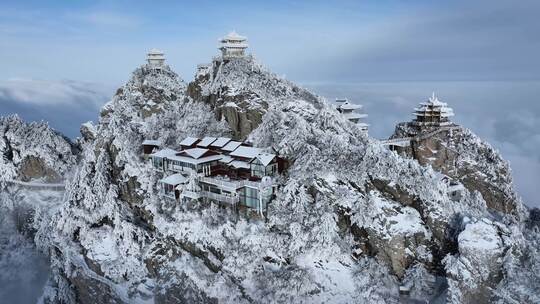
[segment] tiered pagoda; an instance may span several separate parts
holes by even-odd
[[[341,99],[337,98],[335,102],[335,107],[337,111],[341,113],[350,121],[354,123],[359,127],[362,132],[368,132],[368,124],[360,121],[369,115],[360,112],[363,107],[362,105],[350,103],[347,99]]]
[[[435,96],[434,92],[433,95],[425,102],[420,103],[420,106],[414,109],[414,113],[415,117],[413,124],[419,126],[435,126],[433,127],[446,126],[451,125],[450,117],[455,116],[452,108],[448,107],[447,103],[442,102]]]
[[[159,69],[163,67],[164,65],[165,59],[164,54],[163,52],[159,50],[154,48],[149,51],[147,55],[147,60],[148,64],[151,68],[155,68]]]
[[[218,49],[221,50],[223,57],[241,57],[245,56],[245,51],[248,47],[247,38],[238,34],[234,30],[227,35],[219,40],[220,44]]]

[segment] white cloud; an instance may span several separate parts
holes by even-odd
[[[13,102],[37,105],[61,105],[74,104],[83,102],[92,106],[98,108],[107,100],[110,95],[109,89],[97,84],[68,81],[55,81],[24,79],[18,78],[0,82],[0,102]]]

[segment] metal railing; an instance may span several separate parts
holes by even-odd
[[[187,190],[183,190],[181,193],[181,197],[185,197],[195,199],[199,199],[201,197],[200,192],[196,192]]]
[[[57,191],[61,191],[65,190],[65,184],[63,183],[48,183],[30,182],[26,182],[15,180],[10,180],[5,182],[13,185],[17,185],[27,189],[37,189],[35,190],[43,189]]]
[[[261,184],[260,182],[256,182],[247,180],[241,180],[239,184],[241,186],[239,187],[249,186],[247,187],[258,188],[256,189],[260,188]]]
[[[229,196],[221,194],[217,194],[212,192],[205,191],[201,191],[200,193],[202,197],[204,197],[222,202],[228,203],[230,204],[234,204],[238,203],[239,199],[239,197],[237,196]]]
[[[226,188],[235,191],[238,187],[239,189],[239,182],[233,181],[228,181],[215,178],[207,177],[198,177],[198,181],[219,186],[221,189]]]

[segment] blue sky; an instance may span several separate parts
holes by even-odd
[[[449,1],[191,1],[23,1],[8,1],[0,3],[0,78],[27,77],[54,79],[72,79],[120,84],[131,70],[143,60],[145,51],[152,47],[162,48],[167,54],[171,65],[185,78],[191,78],[196,63],[205,62],[216,52],[216,39],[233,28],[248,36],[252,45],[251,50],[273,70],[301,82],[361,81],[448,80],[529,80],[538,78],[539,62],[534,58],[540,50],[540,22],[536,16],[540,11],[540,2],[533,0],[509,1],[505,0]]]
[[[329,98],[346,97],[365,105],[370,115],[371,133],[374,137],[387,137],[397,122],[410,119],[410,109],[435,91],[456,110],[456,120],[489,141],[512,162],[518,188],[530,204],[539,205],[537,185],[540,177],[540,105],[538,98],[540,87],[540,0],[501,0],[405,1],[379,0],[361,1],[37,1],[2,0],[0,4],[0,115],[16,113],[28,120],[44,120],[71,137],[77,137],[80,123],[95,119],[100,108],[129,77],[131,71],[144,62],[146,50],[155,47],[165,51],[168,64],[188,82],[192,79],[197,64],[208,62],[217,54],[217,39],[233,29],[249,37],[250,51],[275,73],[308,87]]]

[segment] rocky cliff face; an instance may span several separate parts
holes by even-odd
[[[245,139],[260,123],[270,104],[282,99],[302,99],[317,102],[316,96],[310,92],[292,83],[281,78],[267,70],[264,66],[256,61],[252,56],[224,59],[218,56],[208,65],[200,67],[194,81],[189,84],[187,94],[194,100],[208,103],[214,111],[217,120],[225,119],[233,133],[235,139]]]
[[[53,182],[60,181],[63,177],[76,163],[76,155],[79,149],[69,139],[52,129],[45,123],[25,123],[17,116],[0,117],[0,182],[14,180],[24,181],[39,180],[46,182]]]
[[[442,296],[439,291],[447,284],[448,300],[461,304],[477,297],[481,301],[523,299],[531,295],[523,290],[533,286],[516,272],[538,279],[538,272],[532,272],[540,263],[531,254],[530,232],[520,217],[504,210],[498,215],[492,214],[480,194],[465,190],[460,201],[453,201],[447,196],[448,186],[433,169],[393,153],[365,135],[320,98],[258,68],[249,57],[225,62],[218,61],[187,88],[184,82],[169,69],[158,71],[141,66],[104,108],[98,125],[83,125],[82,156],[75,176],[68,185],[65,201],[48,221],[36,221],[38,246],[50,253],[53,273],[44,296],[45,303],[65,302],[92,303],[99,301],[111,303],[347,303],[360,302],[399,303],[398,286],[406,285],[415,299],[431,299]],[[257,147],[269,147],[292,162],[288,172],[278,178],[279,189],[264,218],[240,215],[232,209],[192,202],[182,205],[159,197],[156,186],[160,177],[141,156],[141,142],[145,139],[157,139],[171,147],[176,147],[184,136],[231,136],[245,137]],[[252,107],[260,112],[259,121],[249,119],[249,127],[241,127],[225,116],[223,106],[234,102],[238,114]]]
[[[414,126],[410,123],[400,123],[391,138],[414,137],[410,146],[397,148],[399,154],[416,159],[421,165],[431,165],[435,170],[461,182],[469,191],[479,191],[487,204],[488,208],[507,214],[522,216],[526,213],[518,196],[514,190],[510,166],[496,150],[469,130],[457,125],[448,128],[421,128]]]
[[[28,303],[35,302],[39,298],[49,272],[46,257],[37,250],[34,241],[37,223],[49,223],[50,215],[62,201],[63,192],[37,188],[28,189],[22,185],[13,182],[29,182],[41,184],[58,183],[69,177],[76,163],[79,150],[70,140],[53,130],[45,123],[26,123],[17,116],[0,117],[0,280],[0,298],[7,303]]]

